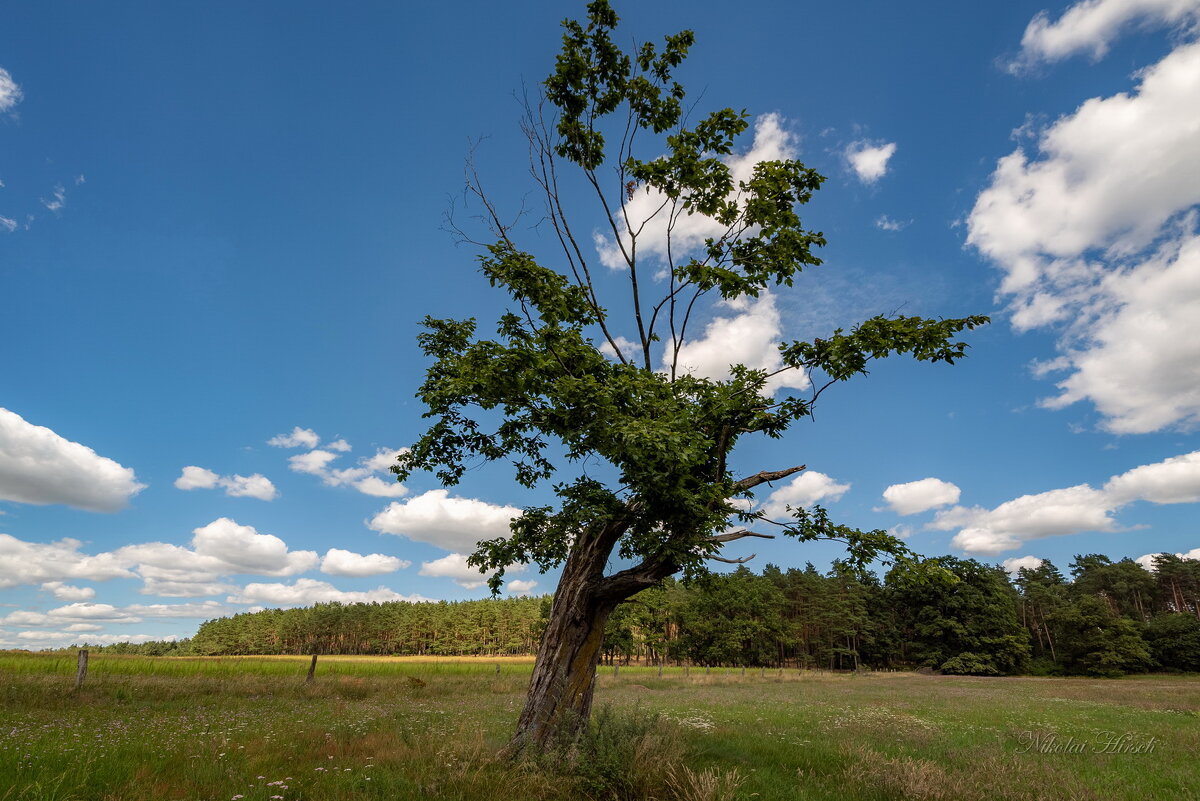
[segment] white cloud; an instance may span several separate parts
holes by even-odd
[[[177,639],[176,635],[132,634],[81,634],[72,632],[93,631],[103,628],[79,629],[71,626],[62,631],[23,631],[10,638],[0,631],[0,647],[11,648],[35,648],[50,649],[66,647],[72,645],[108,645],[120,642],[141,643],[152,641],[173,641]]]
[[[1017,548],[1025,541],[1090,531],[1110,532],[1119,530],[1112,514],[1136,500],[1164,504],[1200,501],[1200,450],[1133,469],[1111,479],[1099,490],[1086,484],[1018,497],[991,509],[957,506],[938,513],[929,527],[938,530],[959,530],[952,540],[952,546],[968,553],[993,555]]]
[[[233,497],[251,497],[266,501],[272,500],[278,496],[278,491],[270,480],[258,473],[248,476],[235,475],[222,478],[220,483],[225,489],[227,495]]]
[[[525,594],[529,593],[537,586],[538,582],[534,580],[513,580],[506,582],[505,587],[506,591],[512,594]]]
[[[700,337],[687,341],[679,351],[678,371],[718,380],[730,378],[730,365],[738,364],[772,373],[784,366],[778,347],[782,337],[782,320],[773,295],[765,291],[758,299],[742,298],[721,305],[736,313],[731,316],[719,316],[710,321]],[[799,370],[790,369],[768,379],[764,391],[769,394],[783,388],[802,390],[811,386],[807,375]],[[669,344],[663,359],[668,366],[671,353]]]
[[[260,534],[252,527],[241,525],[228,518],[219,518],[208,525],[195,529],[191,548],[160,542],[153,542],[123,546],[111,554],[122,564],[132,566],[144,581],[142,593],[181,597],[202,597],[231,591],[231,585],[221,581],[222,577],[239,574],[254,574],[270,576],[289,576],[316,568],[321,559],[314,551],[290,551],[284,541],[274,535]]]
[[[1148,571],[1155,572],[1156,568],[1154,562],[1155,558],[1161,555],[1162,551],[1143,555],[1133,560]],[[1176,553],[1173,555],[1180,559],[1195,560],[1200,560],[1200,548],[1195,548],[1185,553]]]
[[[896,143],[886,143],[878,145],[873,145],[866,141],[857,141],[847,147],[844,154],[851,167],[857,176],[863,183],[873,184],[887,173],[889,161],[895,153],[897,148]]]
[[[329,463],[339,457],[335,453],[323,450],[313,450],[306,453],[289,456],[289,468],[295,472],[304,473],[324,477]]]
[[[90,448],[63,438],[48,428],[31,424],[13,412],[0,407],[0,499],[40,505],[62,504],[90,511],[107,512],[117,511],[145,486],[137,482],[134,471],[96,453]]]
[[[270,480],[260,474],[256,473],[248,477],[239,475],[223,476],[205,468],[194,466],[185,466],[182,471],[181,476],[175,480],[174,486],[181,490],[210,489],[219,486],[223,487],[229,497],[251,497],[266,501],[274,500],[278,495],[278,491]]]
[[[41,202],[46,209],[52,212],[57,212],[66,206],[66,190],[61,184],[57,184],[54,188],[51,199],[40,198]]]
[[[79,549],[82,544],[79,540],[67,538],[51,543],[36,543],[24,541],[0,532],[0,590],[21,585],[80,579],[96,581],[133,577],[128,565],[111,553],[104,553],[93,556],[81,553]]]
[[[842,484],[819,471],[804,471],[771,493],[761,511],[769,518],[785,518],[790,516],[786,507],[808,507],[822,500],[837,501],[852,486],[848,483]]]
[[[1169,458],[1160,462],[1135,468],[1111,479],[1106,483],[1104,489],[1115,504],[1123,504],[1135,500],[1145,500],[1158,504],[1191,503],[1200,502],[1200,450]]]
[[[393,502],[370,521],[368,525],[373,530],[398,535],[456,552],[473,552],[478,541],[508,536],[510,520],[521,515],[523,511],[515,507],[494,505],[477,499],[449,497],[447,489],[429,491],[404,502]]]
[[[42,582],[41,589],[51,592],[54,597],[59,600],[70,601],[82,601],[89,600],[95,597],[95,589],[88,587],[83,587],[68,585],[61,581]]]
[[[287,448],[305,447],[311,449],[316,448],[320,441],[319,437],[312,429],[303,429],[297,426],[288,434],[278,435],[269,440],[267,444],[274,447]]]
[[[1103,414],[1102,427],[1117,433],[1141,433],[1200,424],[1200,245],[1195,208],[1200,201],[1200,116],[1192,110],[1200,106],[1200,42],[1184,43],[1140,74],[1134,91],[1089,100],[1039,133],[1036,158],[1020,148],[1000,160],[988,187],[979,195],[969,219],[968,241],[1003,270],[1000,294],[1008,298],[1017,330],[1059,326],[1061,366],[1070,373],[1058,383],[1061,394],[1042,402],[1053,409],[1088,399]],[[1077,5],[1079,11],[1119,8],[1110,2]]]
[[[1010,66],[1011,71],[1018,72],[1038,62],[1055,62],[1085,51],[1095,59],[1103,57],[1114,39],[1133,22],[1140,21],[1144,24],[1173,25],[1195,24],[1200,13],[1200,0],[1084,0],[1071,6],[1058,20],[1051,22],[1047,12],[1040,12],[1029,23],[1023,35],[1021,55]]]
[[[663,262],[667,259],[668,227],[672,229],[670,240],[673,257],[677,260],[703,246],[705,238],[723,235],[727,228],[710,218],[698,213],[689,215],[659,192],[640,187],[624,205],[625,214],[639,233],[637,239],[637,252],[641,258],[649,257]],[[724,162],[729,166],[734,183],[751,179],[756,164],[763,161],[794,159],[797,154],[795,136],[784,128],[783,118],[777,114],[767,114],[757,118],[754,127],[754,140],[749,152],[723,157]],[[595,234],[594,240],[602,263],[613,269],[626,269],[627,265],[616,240],[611,237],[611,230]],[[624,215],[617,213],[615,220],[622,240],[629,248],[629,236]]]
[[[1012,575],[1016,575],[1023,568],[1033,570],[1039,567],[1045,560],[1031,555],[1020,557],[1015,557],[1006,559],[1002,562],[1002,566],[1006,572]]]
[[[120,607],[105,603],[73,603],[52,609],[46,612],[16,611],[0,619],[0,625],[33,627],[47,625],[62,626],[65,621],[104,621],[110,623],[127,624],[143,622],[147,618],[210,619],[229,613],[230,609],[216,600],[200,603],[168,604],[136,604]],[[97,630],[89,626],[77,628],[71,630]]]
[[[409,567],[412,562],[394,557],[376,553],[367,555],[363,555],[340,549],[330,548],[321,561],[321,571],[330,575],[361,577],[389,573]]]
[[[468,589],[476,589],[485,585],[490,573],[481,572],[479,568],[473,567],[467,564],[467,555],[460,553],[451,553],[444,557],[431,561],[422,563],[419,573],[424,576],[450,578],[457,584]]]
[[[16,220],[0,215],[0,229],[3,229],[10,233],[14,232],[17,228],[18,224]]]
[[[888,486],[882,495],[894,512],[903,516],[914,514],[938,507],[958,503],[961,489],[952,483],[931,477],[917,481]]]
[[[205,526],[195,529],[192,543],[196,554],[202,557],[219,560],[230,568],[229,572],[285,576],[315,568],[318,561],[317,553],[310,551],[289,551],[285,542],[274,535],[260,534],[252,527],[241,525],[230,519],[222,517]]]
[[[339,439],[326,444],[325,449],[341,452],[348,452],[352,450],[352,448],[348,442],[344,439]]]
[[[993,555],[1016,548],[1024,541],[1087,531],[1115,531],[1116,523],[1110,516],[1112,507],[1103,492],[1084,484],[1077,486],[1018,497],[992,509],[956,507],[939,513],[929,527],[940,530],[960,529],[951,542],[952,546],[968,553]]]
[[[216,487],[220,479],[220,475],[210,470],[196,466],[185,466],[182,470],[180,477],[175,480],[174,486],[180,490],[209,489]]]
[[[340,456],[327,450],[314,450],[307,453],[295,455],[289,458],[290,467],[293,471],[318,476],[328,486],[350,486],[365,494],[376,497],[402,497],[408,494],[408,488],[396,481],[382,479],[377,473],[388,474],[390,467],[406,449],[392,449],[384,448],[378,450],[373,456],[360,458],[356,468],[334,469],[329,465]]]
[[[20,88],[7,70],[0,68],[0,113],[9,112],[22,98],[22,92]]]
[[[893,232],[899,231],[911,224],[911,220],[906,222],[894,220],[884,213],[875,221],[875,225],[882,230]]]
[[[302,606],[322,602],[365,603],[395,601],[419,602],[433,600],[419,595],[403,595],[384,587],[368,591],[341,591],[326,582],[301,577],[292,584],[278,583],[250,583],[226,600],[232,603],[245,604],[264,604],[270,606]]]

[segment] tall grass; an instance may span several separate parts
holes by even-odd
[[[497,660],[439,661],[320,657],[315,683],[304,684],[305,658],[162,659],[95,654],[84,687],[75,692],[73,656],[0,654],[0,801],[145,801],[167,799],[325,801],[420,799],[657,799],[661,801],[730,801],[737,799],[1028,801],[1200,799],[1195,754],[1200,752],[1200,678],[1150,677],[1111,681],[1080,679],[977,679],[896,674],[846,675],[725,671],[666,671],[660,679],[656,668],[600,670],[596,719],[583,739],[560,744],[542,759],[511,764],[496,757],[511,731],[528,681],[529,665]],[[1158,742],[1145,753],[1040,753],[1020,750],[1028,732],[1093,741],[1104,732],[1129,732]]]

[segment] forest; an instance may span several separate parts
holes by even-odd
[[[1132,560],[1093,554],[1076,556],[1065,574],[1048,561],[1010,576],[1001,567],[945,556],[892,567],[883,577],[836,562],[828,572],[767,565],[759,575],[742,566],[730,573],[708,573],[684,582],[670,578],[623,603],[608,620],[603,647],[605,663],[816,668],[829,670],[924,669],[963,675],[1086,675],[1110,677],[1153,670],[1200,671],[1200,562],[1162,553],[1154,558],[1151,571]],[[534,654],[552,602],[551,596],[427,603],[318,604],[311,607],[250,612],[204,622],[192,638],[176,642],[120,643],[103,647],[106,652],[158,655],[335,654],[490,656]]]

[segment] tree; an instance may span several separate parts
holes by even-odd
[[[952,578],[945,581],[926,581],[907,564],[896,565],[887,575],[886,584],[894,607],[902,611],[902,623],[913,659],[944,672],[996,675],[1018,672],[1025,665],[1030,651],[1028,637],[1018,618],[1016,593],[1002,568],[983,565],[977,561],[944,556],[927,561],[948,572]]]
[[[705,304],[715,298],[737,302],[789,284],[802,269],[816,265],[824,237],[803,227],[798,211],[820,186],[824,178],[794,159],[760,162],[748,177],[736,179],[725,160],[748,125],[746,113],[722,108],[690,124],[684,113],[685,90],[674,76],[695,38],[688,30],[625,53],[612,40],[618,18],[606,0],[593,0],[584,21],[564,21],[563,45],[540,101],[528,103],[523,127],[529,139],[531,172],[545,206],[545,227],[561,247],[555,270],[517,244],[517,229],[484,190],[473,166],[468,169],[468,195],[480,204],[490,233],[479,262],[485,278],[510,297],[493,339],[479,335],[475,320],[425,319],[418,343],[432,362],[419,392],[432,424],[393,469],[403,481],[415,470],[432,470],[445,486],[458,484],[466,469],[482,460],[511,462],[516,482],[529,488],[552,481],[556,504],[526,508],[506,538],[482,542],[470,559],[498,590],[507,565],[526,562],[562,572],[511,751],[544,744],[565,726],[578,726],[590,713],[593,677],[608,616],[621,601],[673,574],[697,569],[731,541],[772,535],[729,527],[730,517],[802,540],[829,538],[847,542],[850,558],[861,563],[904,548],[884,531],[864,532],[833,523],[821,508],[795,510],[789,520],[767,521],[730,503],[805,468],[799,464],[735,477],[729,459],[740,440],[753,435],[779,437],[796,421],[808,416],[823,389],[863,373],[873,359],[907,353],[919,360],[954,363],[966,350],[954,336],[987,320],[878,317],[820,339],[779,344],[780,371],[799,371],[811,377],[811,393],[776,398],[766,390],[768,371],[734,364],[727,379],[690,375],[679,360]],[[589,249],[592,228],[564,210],[582,202],[576,190],[593,198],[621,269],[619,295]],[[686,221],[704,220],[708,234],[698,243],[680,233]],[[653,200],[646,216],[634,217],[638,193]],[[614,554],[628,567],[607,572]]]

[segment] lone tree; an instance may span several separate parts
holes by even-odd
[[[729,167],[735,139],[748,128],[747,113],[722,108],[690,124],[674,73],[695,39],[689,30],[625,53],[612,40],[618,18],[606,0],[590,2],[586,21],[565,20],[562,50],[538,100],[525,103],[531,172],[545,206],[543,227],[562,248],[552,267],[520,247],[514,222],[506,221],[470,167],[466,189],[481,206],[490,235],[479,258],[483,274],[510,297],[493,338],[478,335],[475,320],[425,319],[418,343],[433,362],[419,391],[432,425],[393,469],[403,481],[415,470],[433,471],[445,485],[458,484],[468,466],[484,461],[511,461],[517,483],[531,488],[552,480],[557,503],[525,509],[506,538],[480,542],[470,560],[498,591],[506,567],[518,563],[563,568],[511,751],[543,746],[555,735],[588,720],[605,622],[618,603],[673,574],[697,570],[708,560],[744,562],[719,556],[722,546],[742,538],[774,536],[729,525],[733,520],[800,540],[835,539],[846,542],[850,560],[861,565],[881,555],[901,556],[905,549],[884,531],[860,531],[831,522],[822,508],[792,509],[788,520],[770,520],[744,503],[758,486],[796,474],[805,466],[789,466],[737,477],[727,465],[735,446],[750,434],[779,438],[793,423],[807,416],[824,388],[865,372],[869,361],[899,353],[951,364],[965,353],[956,335],[988,318],[877,317],[813,341],[780,342],[778,371],[731,364],[727,378],[693,375],[680,360],[705,302],[757,298],[814,265],[824,237],[804,227],[798,213],[825,179],[795,159],[761,161],[740,178]],[[804,395],[772,393],[767,382],[786,370],[809,376]],[[564,208],[579,201],[570,178],[599,206],[586,228]],[[602,268],[590,234],[597,219],[608,234]]]

